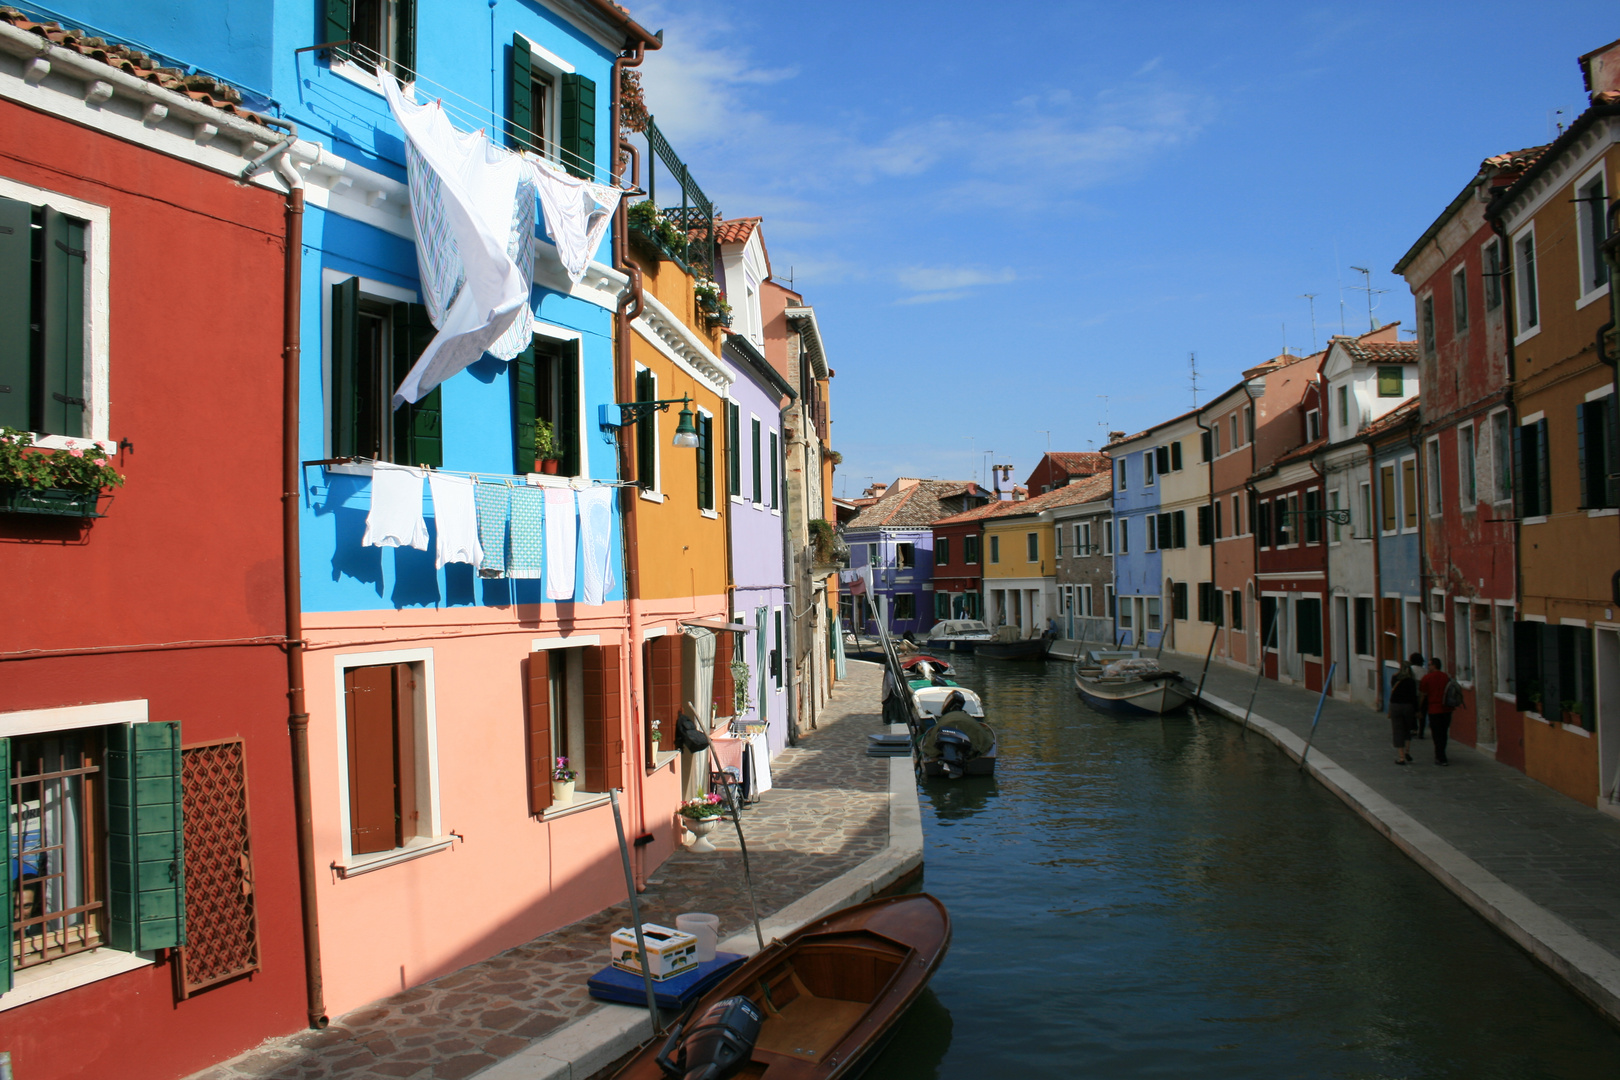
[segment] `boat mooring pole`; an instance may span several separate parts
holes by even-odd
[[[1261,654],[1258,661],[1255,681],[1251,690],[1251,695],[1243,719],[1243,733],[1246,734],[1250,717],[1260,681],[1263,677],[1264,671],[1264,650],[1274,644],[1278,619],[1274,616],[1267,639],[1262,646]]]
[[[1207,677],[1207,672],[1212,660],[1213,649],[1218,635],[1219,626],[1212,633],[1211,641],[1206,654],[1206,658],[1201,675],[1199,684],[1195,696],[1196,701],[1202,702],[1202,693]]]
[[[751,876],[747,852],[740,821],[740,814],[733,800],[732,785],[728,782],[722,782],[721,787],[728,809],[731,814],[737,834],[741,851],[745,880],[748,892],[756,937],[760,951],[765,948]]]
[[[1313,740],[1314,736],[1337,665],[1335,660],[1330,666],[1324,681],[1324,685],[1316,708],[1307,743],[1301,757],[1299,769],[1303,771]]]
[[[610,796],[628,893],[634,931],[649,1011],[655,1034],[661,1036],[664,1032],[661,1016],[657,1005],[643,932],[637,892],[633,876],[628,846],[622,822],[618,798],[618,789],[610,789]]]

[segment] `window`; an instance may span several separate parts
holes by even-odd
[[[1026,534],[1027,561],[1032,563],[1040,561],[1039,534],[1034,532]]]
[[[894,620],[909,620],[915,618],[915,604],[914,595],[910,593],[896,593],[894,599]]]
[[[1354,601],[1355,622],[1354,629],[1354,648],[1357,655],[1369,659],[1373,657],[1374,629],[1374,602],[1372,597],[1356,597]]]
[[[1550,513],[1550,468],[1547,437],[1548,422],[1543,418],[1519,426],[1515,432],[1514,474],[1517,480],[1518,516],[1522,518],[1542,517]]]
[[[350,43],[337,51],[343,59],[351,59],[365,68],[382,67],[405,80],[414,79],[415,5],[389,0],[325,0],[325,36],[320,41]]]
[[[1274,504],[1275,520],[1275,536],[1273,542],[1276,547],[1286,547],[1296,542],[1297,528],[1295,516],[1297,496],[1285,495],[1276,499]]]
[[[1213,437],[1211,431],[1207,430],[1200,433],[1201,461],[1206,462],[1210,461],[1214,456]]]
[[[1457,427],[1459,504],[1464,511],[1473,511],[1478,501],[1476,462],[1475,429],[1472,423],[1464,423]]]
[[[751,455],[752,477],[752,502],[756,505],[763,505],[762,435],[762,428],[760,419],[751,417]]]
[[[1473,649],[1473,632],[1471,604],[1466,601],[1457,601],[1456,609],[1454,677],[1461,681],[1470,682],[1474,680]]]
[[[1341,383],[1336,389],[1336,393],[1338,408],[1338,423],[1342,429],[1350,430],[1351,422],[1349,408],[1349,386]]]
[[[1150,631],[1160,630],[1162,626],[1162,615],[1161,598],[1157,596],[1146,598],[1146,629]]]
[[[990,563],[995,564],[999,564],[999,535],[992,535],[990,538]]]
[[[770,653],[769,660],[771,674],[776,690],[780,691],[783,686],[784,671],[783,656],[783,613],[781,607],[773,610],[774,627],[773,646]],[[901,594],[909,602],[904,606],[908,609],[905,615],[898,617],[915,618],[915,598],[913,594]],[[897,612],[899,607],[897,602]]]
[[[1087,556],[1094,554],[1092,543],[1092,523],[1088,521],[1076,524],[1075,533],[1076,554]]]
[[[869,543],[866,545],[867,553],[867,565],[871,566],[875,568],[881,566],[880,555],[880,545],[876,543]]]
[[[699,409],[696,418],[696,422],[699,444],[695,451],[697,499],[700,510],[711,511],[715,510],[713,455],[712,415]]]
[[[508,365],[513,415],[514,472],[520,474],[539,470],[537,444],[542,429],[549,435],[559,475],[573,476],[582,475],[580,444],[580,370],[578,341],[556,341],[538,336]],[[412,343],[417,352],[434,333],[429,325],[423,332],[427,338]],[[537,421],[544,421],[547,427],[540,429]],[[407,457],[405,463],[415,463],[416,459]]]
[[[647,414],[635,423],[635,437],[637,485],[645,491],[658,491],[658,410],[649,410]],[[657,399],[657,378],[649,369],[641,368],[636,372],[635,393],[637,401],[652,401]]]
[[[1125,491],[1128,487],[1127,466],[1127,461],[1123,459],[1116,463],[1116,467],[1118,482],[1118,488]]]
[[[1119,627],[1129,630],[1133,625],[1132,612],[1134,604],[1128,596],[1123,603],[1117,605]],[[1110,592],[1112,596],[1112,586],[1108,586]]]
[[[1322,601],[1318,598],[1300,598],[1295,601],[1296,647],[1298,653],[1304,656],[1321,657],[1323,653]]]
[[[1094,617],[1097,613],[1094,606],[1094,586],[1090,584],[1083,584],[1078,586],[1079,594],[1079,609],[1078,614],[1085,617]]]
[[[980,552],[980,537],[971,535],[963,538],[963,562],[970,565],[978,564]]]
[[[771,431],[769,435],[770,465],[770,508],[777,511],[780,507],[779,499],[780,485],[780,464],[779,437],[777,432]]]
[[[898,542],[896,546],[896,557],[895,564],[898,569],[913,569],[916,565],[915,544],[911,542]]]
[[[1488,420],[1491,432],[1493,501],[1498,502],[1507,501],[1513,497],[1515,471],[1511,419],[1508,411],[1504,410],[1491,414]]]
[[[1181,471],[1183,468],[1183,460],[1181,443],[1179,440],[1170,444],[1169,449],[1169,465],[1171,471]]]
[[[1404,375],[1402,367],[1397,364],[1377,367],[1377,393],[1379,397],[1384,398],[1392,397],[1399,398],[1403,396],[1404,390]]]
[[[1171,527],[1170,546],[1176,548],[1185,548],[1187,544],[1187,536],[1185,522],[1185,510],[1177,510],[1170,515]],[[1161,519],[1166,515],[1161,515]]]
[[[1184,621],[1188,619],[1188,591],[1186,582],[1172,582],[1171,587],[1171,597],[1172,619]]]
[[[741,498],[741,465],[740,408],[735,402],[727,401],[725,405],[726,423],[727,490],[730,497]]]
[[[1436,341],[1436,332],[1434,308],[1434,303],[1432,295],[1426,295],[1420,302],[1420,326],[1422,346],[1425,355],[1432,357],[1435,353]],[[1380,396],[1384,393],[1380,387]]]
[[[1584,297],[1608,283],[1608,268],[1602,252],[1603,246],[1608,237],[1607,229],[1608,203],[1605,194],[1605,181],[1601,165],[1588,182],[1578,185],[1576,198],[1580,248],[1580,294]]]
[[[1482,251],[1483,270],[1482,275],[1486,311],[1496,311],[1501,306],[1503,297],[1502,282],[1503,273],[1501,244],[1499,239],[1493,239],[1483,246]]]
[[[1321,497],[1321,492],[1317,489],[1309,489],[1304,494],[1303,529],[1305,543],[1310,545],[1319,544],[1322,538]]]
[[[350,668],[345,671],[346,745],[348,784],[349,853],[356,856],[399,849],[422,833],[422,810],[418,778],[420,741],[418,675],[412,664],[400,663]]]
[[[1359,538],[1368,539],[1372,537],[1374,525],[1372,487],[1371,482],[1360,482],[1358,486],[1360,497],[1360,528],[1363,535]],[[1352,537],[1356,538],[1353,530]]]
[[[1218,457],[1223,453],[1222,440],[1222,431],[1218,423],[1211,430],[1210,434],[1212,438],[1213,455]]]
[[[1230,445],[1235,450],[1241,445],[1239,421],[1239,414],[1235,412],[1229,417],[1230,439]]]
[[[1213,513],[1213,538],[1216,540],[1223,538],[1223,503],[1218,499],[1212,503]]]
[[[643,671],[643,694],[649,767],[657,763],[657,754],[671,754],[677,751],[676,732],[679,716],[686,700],[682,640],[682,635],[668,634],[645,640],[642,645]],[[542,785],[541,766],[546,759],[543,747],[549,742],[554,751],[572,744],[574,740],[551,735],[560,704],[553,695],[548,699],[546,686],[539,682],[547,667],[554,669],[559,665],[549,657],[562,658],[564,651],[531,654],[530,666],[531,754],[531,806],[550,806],[549,785]],[[539,725],[535,720],[536,704],[543,700],[552,700],[551,720]],[[726,714],[735,712],[735,685],[733,681],[733,700]],[[577,782],[582,789],[595,790],[588,787],[582,776]],[[555,687],[555,669],[549,674]],[[741,642],[743,634],[738,634],[735,641]]]
[[[949,619],[952,617],[951,610],[951,594],[937,591],[934,594],[934,617],[936,621]]]
[[[1233,494],[1232,499],[1232,513],[1233,535],[1241,535],[1243,519],[1242,514],[1243,498],[1242,494]],[[1248,523],[1247,532],[1252,535],[1254,528],[1254,515],[1255,505],[1251,496],[1249,503],[1250,514]]]
[[[595,177],[596,109],[596,87],[593,80],[565,69],[566,65],[521,34],[513,34],[508,77],[509,116],[506,143],[512,149],[533,152],[558,163],[577,178]],[[401,0],[376,0],[391,7],[415,9]]]
[[[1468,300],[1466,277],[1466,268],[1460,267],[1452,274],[1452,296],[1454,333],[1461,334],[1467,331],[1469,323]]]
[[[1442,509],[1442,489],[1440,469],[1441,456],[1438,438],[1432,438],[1425,443],[1426,457],[1426,503],[1429,516],[1439,516]]]
[[[404,464],[442,466],[441,390],[437,387],[418,402],[393,409],[392,396],[435,333],[424,305],[383,299],[361,293],[361,279],[352,277],[331,286],[331,444],[334,457],[363,457]],[[522,472],[532,471],[535,461],[532,453]],[[533,450],[533,417],[528,432]]]
[[[1113,518],[1105,521],[1101,522],[1103,539],[1103,554],[1111,557],[1114,553],[1114,527]]]
[[[1059,523],[1054,526],[1054,555],[1056,559],[1062,559],[1064,556],[1064,527]]]
[[[1255,416],[1253,406],[1245,406],[1243,411],[1244,423],[1245,443],[1252,443],[1255,435]]]
[[[1496,692],[1503,694],[1516,694],[1515,681],[1514,650],[1515,644],[1513,614],[1513,608],[1511,604],[1499,605],[1494,606],[1494,630],[1493,639],[1495,648]]]
[[[1332,513],[1329,519],[1330,543],[1336,544],[1342,542],[1342,525],[1338,518],[1341,507],[1341,491],[1335,487],[1329,494],[1329,509]]]
[[[1214,540],[1211,509],[1208,505],[1197,507],[1195,524],[1197,532],[1197,542],[1199,546],[1208,546]]]
[[[1221,616],[1222,594],[1211,582],[1200,582],[1198,586],[1198,621],[1206,623],[1214,623],[1218,625],[1222,622]]]
[[[1163,448],[1154,448],[1144,452],[1142,456],[1144,480],[1144,486],[1152,486],[1155,482],[1155,475],[1158,462],[1158,453]]]
[[[1162,535],[1160,527],[1161,516],[1150,514],[1144,517],[1145,524],[1146,540],[1145,551],[1152,552],[1159,550],[1161,535],[1167,536],[1168,520],[1164,522],[1166,528]]]
[[[1516,704],[1520,710],[1537,712],[1546,719],[1578,725],[1588,730],[1595,730],[1593,631],[1585,627],[1524,621],[1514,623]]]
[[[1403,530],[1415,530],[1418,524],[1417,471],[1416,458],[1406,458],[1401,461]]]
[[[1538,295],[1535,254],[1535,237],[1533,227],[1515,242],[1514,251],[1517,313],[1518,319],[1517,333],[1521,336],[1539,326]]]
[[[1406,653],[1402,648],[1400,618],[1400,600],[1395,597],[1383,597],[1380,604],[1381,644],[1380,659],[1386,661],[1400,661],[1405,659]]]
[[[1274,539],[1272,528],[1272,502],[1268,500],[1258,502],[1258,525],[1259,547],[1270,547]]]
[[[946,536],[939,536],[935,538],[934,553],[934,562],[936,566],[949,565],[950,543],[950,538]]]
[[[1119,526],[1118,547],[1119,554],[1129,554],[1129,531],[1127,518],[1120,518],[1118,521]]]
[[[1306,412],[1306,442],[1313,442],[1321,437],[1321,415],[1319,410],[1311,409]]]
[[[1583,508],[1589,509],[1620,507],[1620,492],[1616,474],[1620,469],[1620,449],[1617,445],[1616,398],[1613,392],[1578,405],[1576,426]]]

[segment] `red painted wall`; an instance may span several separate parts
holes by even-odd
[[[185,744],[238,735],[246,738],[262,971],[177,1003],[167,961],[0,1013],[0,1047],[11,1051],[16,1072],[33,1080],[114,1075],[139,1080],[182,1076],[303,1023],[303,974],[286,710],[285,658],[274,643],[162,651],[140,648],[163,642],[252,638],[283,633],[279,477],[284,220],[282,196],[77,126],[0,101],[0,131],[7,132],[0,176],[110,208],[110,438],[134,443],[115,463],[128,477],[102,518],[84,527],[72,519],[0,516],[0,559],[5,565],[7,619],[0,619],[0,712],[146,698],[152,720],[178,720]],[[25,650],[84,650],[112,650],[48,658],[17,656]]]

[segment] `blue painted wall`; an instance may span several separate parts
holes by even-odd
[[[1122,452],[1114,450],[1115,478],[1113,493],[1116,535],[1114,565],[1116,598],[1139,596],[1161,597],[1163,589],[1163,574],[1160,552],[1148,552],[1145,515],[1156,511],[1160,504],[1158,478],[1152,486],[1144,483],[1144,451]],[[1157,646],[1170,614],[1161,609],[1161,630],[1147,631],[1134,623],[1128,635],[1130,643]],[[1118,538],[1121,528],[1129,531],[1129,550],[1122,553]],[[1118,480],[1122,468],[1128,483],[1122,490]],[[1116,638],[1120,634],[1116,623]]]
[[[875,593],[889,597],[890,631],[895,634],[925,631],[934,624],[933,590],[924,588],[933,579],[933,530],[929,527],[914,530],[872,529],[846,532],[845,539],[850,549],[852,568],[868,565],[871,544],[878,544],[878,559],[872,564]],[[913,596],[915,617],[910,619],[893,618],[894,596],[907,593]],[[914,544],[915,567],[907,569],[898,568],[896,558],[897,546],[900,542]],[[869,619],[864,629],[875,634],[875,627]]]

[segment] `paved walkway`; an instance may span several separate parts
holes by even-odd
[[[1396,766],[1387,717],[1358,704],[1328,699],[1310,753],[1310,761],[1329,762],[1377,795],[1378,800],[1348,799],[1354,803],[1385,802],[1524,899],[1564,923],[1587,942],[1563,935],[1612,978],[1620,968],[1620,820],[1582,805],[1478,751],[1453,741],[1448,749],[1449,767],[1434,766],[1431,741],[1412,742],[1414,765]],[[1307,737],[1319,694],[1261,679],[1253,713],[1301,740]],[[1241,717],[1255,683],[1253,674],[1211,665],[1205,694],[1225,701]],[[1166,657],[1196,681],[1203,658]],[[1561,933],[1552,919],[1541,920],[1549,933]],[[1381,822],[1380,826],[1404,847],[1410,847]],[[1532,947],[1532,951],[1557,969],[1558,965]],[[1443,881],[1449,875],[1429,865]],[[1481,877],[1487,893],[1492,883]]]
[[[606,963],[608,933],[631,922],[627,902],[476,964],[337,1018],[329,1028],[271,1040],[239,1057],[198,1074],[191,1080],[318,1080],[343,1076],[459,1080],[516,1054],[564,1024],[603,1007],[587,995],[585,980]],[[774,788],[741,815],[762,920],[880,852],[888,841],[889,761],[865,756],[866,735],[879,728],[879,667],[851,663],[848,678],[836,690],[818,728],[772,762]],[[749,906],[735,831],[728,822],[709,836],[719,851],[702,856],[679,850],[654,873],[640,899],[643,919],[671,926],[679,912],[704,911],[719,915],[721,939],[750,926]]]

